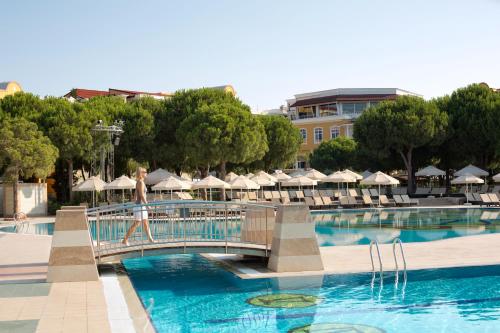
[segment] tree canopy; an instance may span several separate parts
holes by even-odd
[[[413,189],[414,173],[414,154],[415,149],[429,145],[438,145],[444,140],[448,123],[448,115],[439,109],[435,103],[426,101],[419,97],[407,96],[401,96],[392,101],[386,101],[368,109],[354,122],[354,136],[357,142],[375,154],[381,154],[388,156],[393,152],[397,153],[402,159],[408,174],[408,188],[411,194]]]
[[[310,161],[311,167],[323,172],[329,173],[338,170],[349,168],[356,168],[357,160],[357,145],[354,139],[343,136],[341,136],[321,143],[318,148],[314,150],[310,157]]]

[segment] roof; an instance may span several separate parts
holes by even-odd
[[[405,95],[422,96],[415,93],[397,88],[335,88],[337,89],[326,90],[300,94],[296,94],[293,99],[288,101],[290,106],[299,106],[317,104],[336,101],[350,101],[373,100],[391,99],[399,95]]]
[[[116,94],[135,95],[144,95],[163,96],[167,96],[170,94],[159,92],[150,92],[136,91],[119,89],[109,88],[109,94],[111,95]]]
[[[108,96],[110,92],[106,91],[94,90],[88,89],[74,88],[68,93],[63,96],[67,98],[70,97],[84,99],[89,99],[93,97],[100,96]]]
[[[10,82],[6,81],[8,82],[0,82],[0,89],[5,90],[6,90],[7,87]]]

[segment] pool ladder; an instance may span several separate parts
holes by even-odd
[[[392,245],[393,250],[393,254],[395,265],[395,284],[397,288],[399,281],[399,266],[396,252],[397,244],[399,244],[399,248],[401,253],[401,255],[403,262],[403,273],[404,285],[406,285],[407,277],[407,266],[403,248],[402,242],[399,238],[395,238]],[[382,262],[378,243],[376,240],[372,240],[369,247],[370,253],[370,257],[372,268],[372,278],[371,285],[373,289],[376,274],[375,265],[373,255],[373,248],[375,247],[378,259],[379,265],[379,274],[381,287],[383,284],[383,279],[384,275]]]

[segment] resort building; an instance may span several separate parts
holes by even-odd
[[[109,88],[107,91],[103,90],[95,90],[89,89],[75,88],[63,96],[71,101],[84,101],[94,97],[101,96],[118,96],[123,97],[126,102],[138,99],[144,97],[151,97],[157,99],[163,99],[171,97],[174,93],[164,92],[150,92],[127,90],[121,89]],[[236,92],[231,85],[225,85],[221,86],[211,87],[214,89],[220,89],[231,94],[235,97]]]
[[[12,81],[9,81],[5,82],[0,82],[0,99],[8,95],[12,95],[16,93],[16,92],[20,92],[23,91],[21,87],[18,82]]]
[[[296,167],[301,168],[307,167],[307,161],[310,153],[322,142],[341,136],[353,137],[353,124],[356,118],[360,116],[364,110],[385,100],[393,100],[398,96],[404,95],[421,96],[412,92],[396,88],[339,88],[329,90],[298,94],[291,99],[287,100],[286,114],[291,120],[295,126],[299,128],[304,140],[298,156]]]

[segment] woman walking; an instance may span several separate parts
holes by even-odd
[[[134,222],[127,232],[127,233],[122,242],[126,245],[129,245],[128,240],[130,236],[134,233],[136,229],[141,223],[145,231],[150,242],[154,242],[150,229],[148,219],[148,209],[145,205],[147,204],[146,194],[147,190],[144,181],[146,174],[146,168],[138,167],[136,171],[136,177],[135,200],[135,204],[140,206],[133,207]]]

